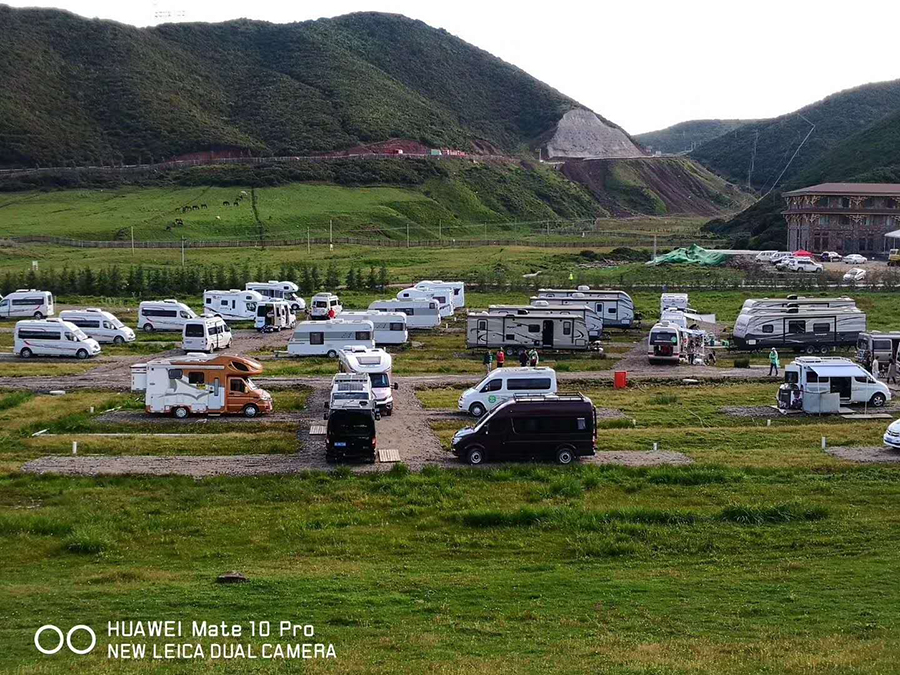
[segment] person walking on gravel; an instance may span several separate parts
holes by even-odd
[[[897,377],[897,361],[896,357],[890,359],[888,367],[886,383],[892,383],[896,384]]]
[[[485,354],[483,359],[483,363],[486,369],[486,373],[490,374],[492,367],[493,356],[489,349]]]
[[[780,364],[778,354],[775,348],[773,347],[770,352],[769,355],[770,366],[769,371],[769,376],[772,376],[774,370],[774,376],[778,377]]]
[[[527,366],[528,362],[528,356],[527,352],[524,348],[520,348],[519,357],[520,366],[523,367]]]
[[[504,350],[501,346],[497,353],[497,367],[500,368],[504,367],[506,355]]]
[[[878,360],[877,356],[875,356],[872,361],[872,365],[871,372],[873,376],[876,380],[880,379],[880,363]]]
[[[529,354],[529,365],[532,367],[537,367],[539,361],[539,357],[538,353],[536,349],[532,348]]]

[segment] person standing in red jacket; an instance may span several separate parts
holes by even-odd
[[[501,347],[497,353],[497,364],[498,368],[503,368],[505,361],[505,350]]]

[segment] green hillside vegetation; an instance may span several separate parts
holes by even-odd
[[[753,188],[764,192],[771,188],[811,128],[799,115],[803,115],[817,127],[796,156],[777,187],[781,189],[810,168],[831,149],[842,143],[850,136],[864,129],[900,108],[900,79],[895,81],[871,84],[840,92],[799,110],[773,119],[746,124],[720,137],[706,142],[690,155],[722,177],[741,185],[746,185],[752,157],[756,146],[754,167],[749,181]]]
[[[635,135],[634,139],[650,151],[659,151],[663,153],[680,153],[689,151],[708,141],[726,134],[743,125],[756,120],[718,119],[708,119],[687,121],[659,130]]]
[[[285,25],[243,20],[217,24],[182,23],[141,29],[105,21],[88,20],[58,10],[0,8],[0,81],[13,84],[0,88],[0,166],[57,166],[148,162],[200,150],[237,148],[259,155],[297,155],[338,149],[401,136],[435,146],[513,150],[548,129],[577,103],[513,66],[443,31],[398,15],[364,13]]]

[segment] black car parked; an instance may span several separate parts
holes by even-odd
[[[452,453],[469,464],[477,465],[489,459],[503,461],[538,459],[552,459],[561,465],[569,464],[577,458],[594,454],[596,441],[596,410],[591,400],[580,394],[538,396],[532,395],[517,397],[498,406],[474,427],[460,430],[452,440]]]
[[[363,460],[375,463],[376,457],[376,441],[375,414],[369,410],[348,410],[339,409],[329,412],[326,430],[326,460],[330,463],[346,459]]]

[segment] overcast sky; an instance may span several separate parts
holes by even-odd
[[[153,25],[156,10],[183,12],[187,20],[212,22],[244,17],[283,23],[366,10],[402,13],[448,31],[521,68],[635,134],[658,129],[688,119],[769,117],[787,113],[839,90],[869,82],[900,78],[900,61],[897,57],[897,31],[900,26],[900,4],[894,0],[842,2],[792,0],[740,2],[725,0],[558,2],[520,2],[399,0],[255,0],[251,3],[226,0],[0,0],[10,5],[60,7],[84,16],[111,19],[140,26]]]

